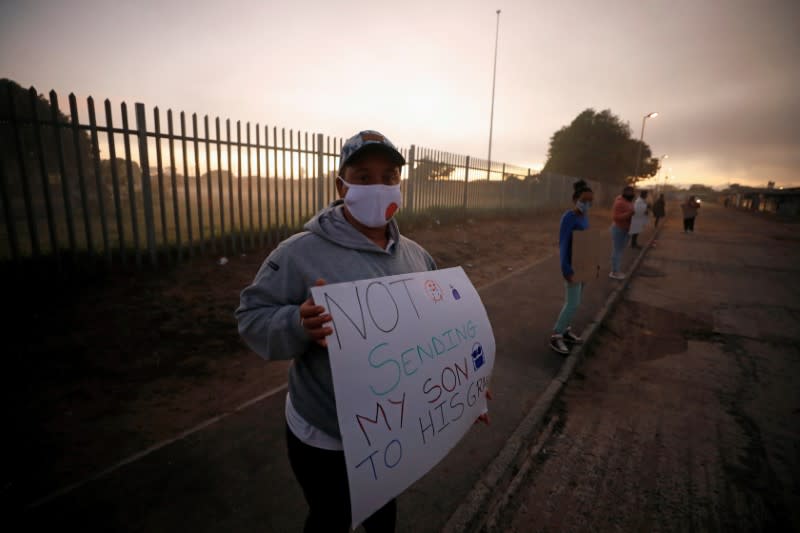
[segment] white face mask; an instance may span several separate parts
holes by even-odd
[[[588,214],[589,209],[591,208],[591,202],[578,201],[576,204],[576,208],[582,213],[585,214],[583,215]]]
[[[383,227],[392,219],[402,203],[402,196],[400,188],[400,184],[392,186],[386,185],[362,185],[350,184],[339,177],[346,189],[344,202],[352,216],[360,223],[367,227],[374,228]]]

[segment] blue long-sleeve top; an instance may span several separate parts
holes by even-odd
[[[560,259],[562,274],[566,279],[574,274],[572,265],[572,254],[573,232],[576,230],[581,231],[586,230],[589,226],[587,216],[577,214],[572,208],[563,214],[560,222],[559,237]]]

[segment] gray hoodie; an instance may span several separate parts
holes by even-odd
[[[320,277],[330,284],[436,269],[435,261],[420,245],[400,235],[397,224],[393,219],[389,226],[390,237],[394,242],[388,251],[380,248],[344,219],[342,201],[338,200],[320,212],[305,225],[305,230],[283,241],[265,260],[251,285],[242,291],[239,306],[235,313],[240,335],[250,348],[267,360],[295,360],[289,371],[289,392],[292,405],[308,423],[334,437],[340,438],[328,351],[309,339],[300,323],[299,307],[310,295],[310,289]]]

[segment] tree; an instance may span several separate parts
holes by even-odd
[[[687,190],[688,194],[691,194],[697,196],[703,196],[707,197],[717,195],[716,191],[711,187],[703,184],[692,184]]]
[[[22,156],[29,176],[37,176],[39,171],[39,153],[33,124],[34,108],[40,122],[52,123],[53,118],[50,103],[43,95],[37,95],[34,89],[25,89],[13,80],[2,78],[0,82],[0,119],[10,121],[12,114],[16,117],[19,136],[9,127],[0,127],[0,148],[11,184],[19,183],[19,159],[17,149],[17,140],[21,143]],[[77,161],[74,136],[70,127],[55,127],[48,125],[41,125],[39,129],[46,168],[49,174],[57,173],[59,169],[58,147],[57,143],[61,141],[65,170],[74,179],[77,175]],[[83,166],[85,176],[93,176],[93,149],[88,133],[82,130],[78,134],[78,155]],[[70,123],[70,119],[59,111],[55,119],[57,123],[66,125]],[[58,102],[62,108],[65,102]]]
[[[122,158],[116,158],[113,162],[114,171],[116,172],[120,194],[123,199],[128,198],[129,188],[127,170],[127,160]],[[101,179],[104,187],[110,194],[113,190],[113,184],[112,161],[107,159],[100,160]],[[141,190],[141,168],[137,161],[131,161],[131,175],[135,190]]]
[[[428,158],[423,158],[418,160],[417,159],[415,170],[416,179],[420,181],[443,179],[449,179],[450,175],[455,171],[455,166]]]
[[[649,145],[631,137],[631,128],[608,110],[598,113],[591,109],[586,109],[575,118],[570,125],[561,128],[552,135],[548,152],[548,159],[543,171],[588,178],[615,184],[631,183],[656,175],[658,168],[658,160],[652,157],[652,152]],[[636,166],[636,158],[641,144],[640,176],[633,176]]]

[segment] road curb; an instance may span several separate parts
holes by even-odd
[[[497,503],[503,501],[506,488],[514,484],[514,480],[526,475],[531,463],[526,461],[527,451],[534,436],[541,431],[551,407],[583,358],[587,349],[599,328],[616,306],[648,251],[659,235],[666,219],[655,230],[650,240],[635,259],[627,276],[609,296],[592,321],[583,332],[584,343],[580,345],[566,358],[559,371],[511,435],[503,448],[485,470],[465,499],[452,514],[442,529],[442,533],[459,533],[483,531],[487,520],[499,510]]]

